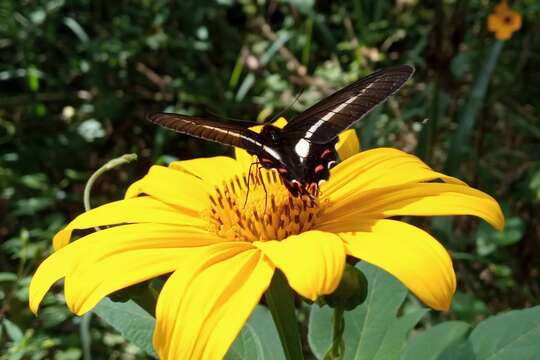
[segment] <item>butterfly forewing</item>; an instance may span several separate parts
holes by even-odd
[[[340,90],[311,107],[294,118],[284,129],[284,135],[290,139],[303,138],[315,143],[326,143],[332,140],[341,132],[348,128],[356,121],[364,116],[398,90],[410,77],[414,73],[414,68],[408,65],[402,65],[378,71]]]
[[[147,117],[150,121],[165,128],[184,134],[220,143],[226,145],[240,147],[245,149],[253,153],[259,153],[263,142],[258,134],[240,125],[232,124],[226,124],[202,118],[184,115],[167,113],[159,113]]]
[[[179,114],[163,113],[153,115],[148,119],[154,123],[177,132],[247,150],[251,154],[256,155],[261,166],[270,169],[277,169],[285,185],[293,196],[308,194],[316,196],[319,184],[330,177],[330,169],[337,160],[336,145],[338,135],[385,100],[402,86],[415,70],[410,66],[404,65],[378,71],[342,89],[303,112],[282,129],[269,125],[263,126],[261,133],[257,133],[241,125],[224,123],[207,119]]]

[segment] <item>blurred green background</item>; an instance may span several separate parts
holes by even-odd
[[[60,284],[46,298],[38,319],[31,314],[27,305],[27,286],[35,268],[51,251],[51,238],[57,230],[83,210],[82,197],[85,181],[101,164],[124,153],[137,153],[140,160],[104,174],[95,185],[92,198],[93,206],[121,198],[128,184],[143,175],[151,164],[196,157],[232,153],[228,148],[164,131],[144,121],[146,114],[163,110],[214,117],[267,121],[282,110],[290,117],[340,87],[381,67],[407,63],[416,66],[416,75],[401,92],[357,125],[363,148],[391,146],[415,153],[435,169],[443,170],[496,197],[504,209],[508,222],[502,234],[473,218],[410,220],[434,233],[452,253],[460,284],[451,312],[442,317],[475,322],[493,313],[540,304],[540,2],[533,0],[515,1],[510,5],[523,16],[523,26],[508,42],[498,42],[486,27],[487,17],[497,2],[484,0],[422,1],[411,0],[379,1],[252,0],[180,1],[94,1],[86,0],[0,1],[0,359],[78,359],[82,357],[78,319],[71,316],[63,304]],[[121,359],[144,358],[141,352],[95,318],[91,321],[92,352],[95,358]],[[299,92],[303,95],[290,106]]]

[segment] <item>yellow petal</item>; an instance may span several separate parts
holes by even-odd
[[[76,270],[66,275],[65,284],[65,299],[70,310],[77,315],[82,315],[91,309],[106,296],[116,291],[176,270],[180,262],[187,257],[192,256],[197,252],[201,252],[200,248],[166,248],[162,249],[142,249],[115,254],[103,259],[99,259],[95,262],[77,266]]]
[[[471,215],[480,217],[496,228],[500,230],[504,227],[504,217],[498,203],[490,196],[476,189],[461,185],[437,183],[420,183],[373,190],[361,193],[340,204],[335,204],[327,209],[321,218],[321,224],[339,222],[346,228],[347,224],[354,226],[355,221],[364,218],[380,218],[406,215],[415,216]]]
[[[339,139],[336,145],[336,149],[338,153],[340,158],[342,161],[360,152],[360,145],[358,137],[354,129],[350,129],[343,132],[339,135]]]
[[[80,215],[72,221],[63,229],[58,232],[53,239],[53,245],[56,250],[68,244],[70,240],[71,234],[74,229],[86,229],[96,227],[126,223],[152,223],[173,224],[191,226],[201,229],[205,229],[209,226],[206,221],[200,218],[199,214],[193,211],[177,208],[168,204],[147,196],[117,201],[93,209]]]
[[[492,14],[488,16],[488,23],[487,21],[488,30],[491,32],[495,32],[504,25],[503,24],[503,23],[500,16],[493,14]]]
[[[460,180],[432,170],[417,157],[396,149],[388,148],[378,148],[365,151],[351,157],[339,164],[332,170],[330,180],[321,187],[324,197],[336,203],[346,202],[350,198],[361,192],[373,189],[404,184],[435,180],[440,179],[446,182],[458,184],[465,184]]]
[[[317,231],[311,231],[292,236],[282,241],[255,242],[254,245],[261,249],[271,262],[285,274],[291,287],[302,296],[311,300],[315,300],[320,295],[332,293],[340,282],[345,261],[345,253],[341,239],[334,234]]]
[[[136,197],[142,194],[147,194],[161,201],[183,208],[198,212],[202,211],[209,206],[209,192],[213,190],[212,185],[207,183],[196,177],[185,172],[162,166],[152,166],[146,176],[132,184],[128,189],[125,198],[131,198]]]
[[[186,259],[207,252],[206,248],[210,245],[221,243],[222,239],[211,233],[195,233],[178,226],[166,226],[153,224],[142,229],[136,228],[122,227],[115,236],[118,241],[109,241],[106,245],[91,243],[86,251],[86,255],[66,277],[65,284],[65,293],[66,301],[71,311],[80,315],[91,309],[104,297],[115,291],[160,275],[172,272]],[[112,237],[111,233],[103,236]]]
[[[256,156],[248,154],[246,150],[239,148],[235,147],[234,151],[235,153],[235,158],[238,163],[238,166],[243,172],[248,173],[249,169],[251,165],[252,164],[258,161]]]
[[[521,14],[518,13],[513,11],[512,14],[511,19],[511,23],[510,25],[512,30],[515,31],[519,30],[521,27],[522,23],[522,19]]]
[[[511,38],[513,31],[510,27],[506,26],[499,28],[495,34],[495,36],[498,40],[502,40],[503,41],[508,40]]]
[[[190,160],[178,161],[173,162],[168,166],[173,169],[187,172],[201,179],[205,182],[211,183],[214,186],[223,184],[222,182],[230,179],[241,172],[245,170],[240,168],[237,161],[229,157],[219,156],[218,157],[200,158]]]
[[[420,229],[402,222],[391,220],[381,220],[371,223],[364,232],[344,233],[340,234],[345,243],[348,254],[377,266],[395,276],[421,300],[429,306],[438,310],[448,310],[456,287],[455,275],[450,257],[446,251],[432,236]]]
[[[502,17],[507,16],[511,10],[506,1],[502,1],[494,7],[494,13],[497,14]]]
[[[148,249],[172,249],[201,247],[222,242],[222,239],[212,234],[195,229],[197,228],[176,225],[154,224],[132,224],[113,227],[90,234],[56,251],[40,264],[32,279],[29,292],[30,304],[32,311],[36,312],[43,297],[50,287],[61,278],[73,273],[78,269],[82,269],[116,254],[132,251]],[[110,267],[108,273],[104,272],[105,276],[109,276],[121,267]],[[75,305],[72,310],[81,311]],[[97,278],[90,281],[101,281]]]
[[[45,259],[39,266],[32,278],[29,288],[29,305],[32,312],[36,315],[41,302],[46,293],[54,283],[65,276],[77,264],[79,260],[85,256],[84,247],[82,242],[77,241],[67,246],[62,248]]]
[[[154,347],[162,359],[219,359],[223,357],[269,284],[273,273],[273,267],[257,249],[253,249],[248,243],[237,243],[235,244],[221,244],[208,253],[179,268],[168,280],[161,292],[156,311],[157,322],[154,337]]]
[[[272,123],[272,125],[281,129],[287,125],[287,121],[284,117],[280,117]],[[263,130],[261,129],[267,124],[263,124],[261,125],[257,125],[250,127],[251,130],[257,133],[259,133]]]
[[[280,128],[284,128],[287,124],[288,123],[286,119],[284,117],[280,117],[271,124],[274,126]]]

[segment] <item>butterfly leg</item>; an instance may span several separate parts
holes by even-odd
[[[268,195],[264,180],[262,174],[261,169],[263,169],[262,165],[257,168],[259,178],[264,190],[265,194],[265,202],[264,213],[266,212],[267,204],[267,195]]]
[[[246,206],[250,190],[250,182],[252,170],[252,168],[254,165],[258,165],[261,163],[257,161],[256,161],[252,163],[251,163],[248,171],[247,184],[247,189],[248,189],[243,207],[244,208]]]

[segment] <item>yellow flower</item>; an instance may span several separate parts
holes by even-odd
[[[153,166],[145,177],[131,185],[124,200],[107,204],[80,215],[54,237],[55,252],[40,265],[30,284],[30,308],[35,312],[48,289],[63,276],[66,303],[72,312],[80,315],[92,309],[102,298],[115,291],[160,275],[171,273],[157,300],[154,347],[162,359],[222,358],[268,286],[276,268],[284,273],[291,287],[300,295],[311,300],[334,291],[340,281],[347,255],[369,262],[393,274],[426,304],[437,310],[448,309],[457,284],[449,254],[436,240],[423,230],[391,218],[397,216],[453,215],[466,214],[479,216],[500,230],[505,225],[501,209],[494,199],[457,179],[434,171],[416,157],[395,149],[381,148],[360,152],[355,132],[350,130],[343,133],[337,146],[342,162],[334,168],[329,181],[322,185],[319,199],[289,196],[276,171],[262,170],[267,196],[256,173],[247,174],[252,158],[244,150],[236,149],[236,158],[216,157],[174,162],[167,167]],[[90,234],[70,243],[72,230],[117,225]]]
[[[495,6],[493,13],[489,15],[488,20],[488,30],[495,33],[495,37],[500,40],[507,40],[511,38],[512,33],[520,29],[522,20],[521,15],[517,12],[512,10],[508,5],[506,1],[502,1],[502,2]]]

